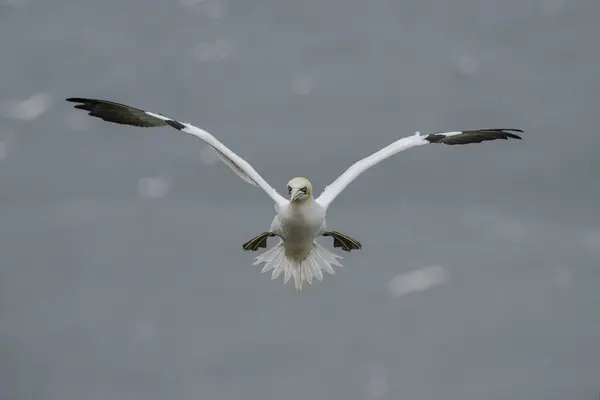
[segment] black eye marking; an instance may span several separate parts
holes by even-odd
[[[291,193],[292,189],[289,185],[287,188],[289,193]]]
[[[307,187],[304,187],[300,189],[302,192],[306,194],[307,190]]]

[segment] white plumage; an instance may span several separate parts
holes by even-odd
[[[142,127],[169,126],[199,138],[213,148],[221,160],[233,170],[243,180],[262,189],[274,203],[276,213],[269,230],[243,244],[244,250],[255,251],[266,246],[268,237],[278,237],[279,241],[275,246],[256,257],[254,265],[265,263],[262,272],[272,271],[272,279],[277,279],[283,272],[285,284],[293,277],[296,290],[301,291],[304,283],[312,284],[314,279],[321,281],[323,277],[323,271],[331,275],[335,274],[334,267],[343,267],[339,261],[342,257],[320,246],[316,240],[319,236],[333,237],[335,247],[347,251],[360,249],[361,245],[357,240],[336,231],[327,230],[326,217],[327,209],[336,197],[358,176],[373,166],[401,151],[431,143],[439,143],[449,145],[458,145],[500,139],[522,139],[514,132],[523,133],[518,129],[484,129],[446,132],[423,135],[418,132],[413,135],[398,140],[354,164],[324,190],[317,198],[313,198],[312,184],[305,178],[294,178],[288,182],[288,198],[283,197],[274,189],[244,160],[224,145],[208,132],[189,123],[181,122],[165,116],[118,103],[102,100],[79,98],[70,98],[66,101],[81,103],[74,107],[85,110],[92,116],[111,122]]]

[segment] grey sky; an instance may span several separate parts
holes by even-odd
[[[377,0],[249,0],[104,0],[22,0],[0,3],[0,103],[0,400],[272,399],[569,400],[596,399],[600,388],[600,270],[600,200],[598,138],[600,2],[589,0]],[[301,292],[261,274],[240,244],[269,227],[274,208],[265,194],[242,181],[220,162],[211,164],[201,142],[167,128],[147,130],[110,124],[77,113],[64,97],[94,97],[118,101],[192,122],[212,133],[255,167],[281,193],[291,176],[308,176],[318,193],[357,159],[417,130],[422,132],[471,128],[524,128],[524,140],[457,147],[427,146],[406,151],[367,172],[350,185],[329,210],[328,225],[359,239],[364,249],[344,255],[344,268]]]

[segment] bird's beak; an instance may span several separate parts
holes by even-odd
[[[291,193],[290,196],[290,201],[295,201],[303,195],[303,193],[300,189],[296,188],[293,188]]]

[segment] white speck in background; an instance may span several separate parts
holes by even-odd
[[[134,331],[135,338],[139,340],[146,340],[154,338],[156,335],[156,327],[153,321],[147,320],[142,319],[135,322]]]
[[[49,95],[45,93],[38,93],[23,101],[12,101],[5,104],[5,111],[7,116],[11,118],[29,121],[36,119],[45,113],[50,106],[51,100]]]
[[[208,62],[222,60],[230,56],[233,52],[234,46],[232,42],[224,38],[220,38],[212,42],[200,42],[192,48],[192,56],[196,61],[205,63]]]
[[[387,381],[387,373],[383,368],[379,367],[373,367],[371,370],[371,375],[367,387],[367,399],[375,399],[381,397],[385,395],[389,392]]]
[[[301,76],[295,78],[292,83],[292,90],[294,94],[301,95],[309,95],[313,91],[315,84],[314,80],[308,76]]]
[[[481,66],[479,61],[475,54],[469,51],[461,51],[452,56],[452,64],[456,70],[460,73],[465,76],[473,76],[477,74],[480,70]]]
[[[600,253],[600,230],[596,231],[590,232],[588,234],[584,235],[583,240],[584,246],[593,251],[598,252]]]
[[[165,197],[169,190],[169,185],[168,181],[164,178],[160,177],[145,177],[140,180],[138,184],[138,191],[141,196],[147,198],[161,198]]]
[[[200,5],[204,0],[180,0],[180,2],[181,6],[186,8]]]
[[[399,297],[412,293],[424,291],[438,285],[444,284],[447,280],[448,274],[445,268],[441,266],[431,266],[397,275],[389,283],[389,290],[392,296]]]
[[[208,17],[214,19],[219,19],[224,17],[226,12],[226,6],[222,0],[209,0],[205,6],[205,10]]]
[[[572,285],[573,280],[572,273],[569,269],[565,268],[560,268],[555,271],[555,273],[554,280],[557,286],[561,288],[566,289],[570,288]]]
[[[202,161],[203,162],[208,165],[212,165],[213,164],[219,160],[218,156],[214,149],[210,146],[206,145],[200,151],[200,157]]]

